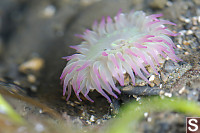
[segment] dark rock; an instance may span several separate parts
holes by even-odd
[[[163,69],[164,71],[170,73],[174,71],[179,65],[171,60],[166,60],[164,64]]]

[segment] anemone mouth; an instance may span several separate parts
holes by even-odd
[[[99,24],[95,21],[92,28],[92,31],[87,29],[83,35],[77,35],[84,40],[80,45],[70,47],[77,50],[78,54],[71,55],[63,58],[69,61],[64,69],[62,74],[60,78],[63,83],[63,95],[65,95],[67,89],[68,91],[68,95],[67,99],[69,99],[72,88],[79,100],[81,100],[78,94],[82,93],[88,100],[93,101],[88,96],[89,91],[93,89],[97,90],[100,94],[104,96],[111,103],[110,97],[104,92],[106,92],[116,98],[118,97],[113,91],[120,93],[120,91],[115,85],[116,81],[122,86],[124,86],[124,73],[128,74],[131,78],[134,85],[135,83],[135,77],[136,75],[148,83],[150,83],[143,73],[149,75],[149,73],[144,66],[151,66],[155,74],[159,74],[158,73],[154,65],[160,65],[161,59],[167,57],[174,61],[180,60],[174,53],[175,46],[172,40],[167,36],[175,36],[177,35],[165,27],[165,24],[175,25],[174,23],[164,20],[157,19],[163,14],[154,14],[147,17],[144,12],[138,11],[134,13],[124,14],[120,12],[114,17],[114,21],[108,16],[106,20],[104,16]]]
[[[102,52],[113,53],[115,53],[119,51],[122,51],[122,49],[124,46],[128,47],[133,40],[131,40],[133,36],[137,34],[141,34],[138,30],[137,28],[133,27],[134,28],[123,30],[117,30],[110,33],[105,33],[105,35],[101,36],[97,42],[95,44],[88,48],[88,53],[84,54],[86,55],[86,59],[93,59],[93,60],[100,56]]]

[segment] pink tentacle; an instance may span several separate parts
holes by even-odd
[[[79,34],[75,34],[74,36],[79,38],[82,39],[84,38],[84,35]]]
[[[71,73],[78,64],[78,62],[77,62],[73,64],[67,73]]]
[[[80,54],[72,54],[74,55],[63,57],[62,58],[62,59],[66,59],[68,61],[72,59],[77,58],[77,56]]]
[[[117,20],[121,19],[120,18],[120,14],[122,13],[122,9],[120,8],[117,14]]]
[[[84,65],[77,69],[76,71],[80,71],[84,69],[90,65],[89,61],[86,61]]]
[[[84,95],[84,97],[88,100],[92,102],[94,102],[88,95]]]
[[[125,60],[120,52],[118,52],[117,55],[118,56],[120,60],[125,61]]]
[[[161,33],[166,34],[171,36],[175,36],[180,35],[172,32],[173,31],[166,30],[162,30]]]
[[[114,55],[113,54],[109,54],[108,58],[115,64],[115,65],[119,70],[119,65]]]
[[[68,101],[71,95],[71,85],[68,85],[68,94],[66,100],[67,101]],[[64,94],[63,93],[63,95],[64,95]]]
[[[147,46],[142,45],[138,43],[134,43],[134,46],[138,48],[147,48]]]
[[[163,16],[162,12],[161,14],[154,14],[147,16],[152,19],[153,19]]]
[[[130,49],[126,49],[125,51],[126,53],[134,56],[137,57],[137,54],[136,54],[132,51]]]
[[[102,56],[108,56],[108,55],[104,50],[102,53]]]

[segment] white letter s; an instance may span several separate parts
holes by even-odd
[[[192,129],[189,125],[188,128],[189,130],[193,132],[198,130],[198,125],[197,124],[199,122],[195,119],[190,119],[188,122],[188,124],[194,127],[194,129]],[[194,123],[191,122],[194,121]],[[195,122],[196,124],[194,124]]]

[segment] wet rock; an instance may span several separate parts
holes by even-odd
[[[179,65],[171,60],[166,60],[163,67],[163,71],[168,72],[166,73],[170,73],[174,71]]]
[[[99,2],[99,0],[80,0],[82,6],[88,6],[96,2]]]
[[[158,133],[165,132],[175,132],[173,133],[185,132],[185,123],[180,122],[185,120],[185,116],[181,114],[180,115],[176,113],[170,112],[163,112],[161,113],[150,113],[148,116],[147,120],[141,124],[139,125],[143,127],[142,129],[141,127],[142,132],[154,132]],[[152,121],[148,121],[148,118],[152,119],[150,120]]]
[[[4,50],[2,49],[4,49],[4,45],[2,40],[0,36],[0,58],[2,55]]]
[[[15,6],[19,3],[17,1],[13,0],[1,0],[0,3],[0,7],[1,11],[4,11],[9,10],[7,9]]]
[[[137,87],[130,86],[126,86],[128,87],[123,87],[121,90],[123,93],[131,95],[135,95],[139,96],[143,95],[144,96],[159,95],[161,90],[162,89],[160,89],[157,87],[142,86],[135,86]]]
[[[142,3],[144,3],[144,0],[132,0],[133,5],[135,6],[134,9],[137,10],[142,10],[145,6],[146,5]]]
[[[161,78],[164,83],[166,83],[168,79],[169,75],[169,74],[162,72],[161,73]]]
[[[192,2],[188,1],[173,1],[172,5],[166,8],[164,8],[163,12],[165,17],[167,17],[167,18],[175,21],[179,19],[178,18],[182,15],[186,14],[186,13],[188,10],[188,8],[192,8],[194,5]]]
[[[164,8],[167,2],[167,0],[151,0],[149,3],[150,7],[151,7],[155,9],[160,9]]]
[[[119,113],[120,105],[120,101],[115,99],[112,99],[112,103],[110,104],[111,110],[111,115],[113,115],[113,116],[118,114]]]
[[[59,60],[55,65],[50,68],[54,68],[53,72],[59,73],[59,69],[55,69],[61,67],[62,62],[60,59],[62,56],[62,52],[64,53],[65,49],[61,48],[65,45],[62,38],[65,30],[65,27],[70,20],[71,16],[75,14],[78,9],[78,4],[76,1],[69,3],[71,2],[62,1],[56,2],[52,4],[47,0],[43,1],[33,1],[29,2],[30,6],[27,7],[26,11],[21,14],[21,20],[17,27],[13,36],[11,36],[10,40],[7,45],[6,50],[5,57],[4,59],[8,67],[7,69],[17,69],[18,65],[22,63],[30,58],[35,54],[39,55],[41,57],[46,61],[50,62],[53,64],[56,62],[52,60]],[[15,78],[20,74],[15,71],[8,71],[10,77]],[[48,7],[50,6],[57,7],[54,11]],[[46,17],[48,13],[49,13],[49,17]],[[76,5],[77,8],[72,8]],[[59,51],[56,55],[55,52]],[[54,49],[56,51],[53,51],[51,50]],[[46,11],[46,16],[45,14]]]
[[[31,83],[35,83],[36,81],[36,76],[32,74],[30,74],[27,76],[27,80]]]
[[[153,82],[157,85],[155,86],[160,86],[160,82],[161,82],[160,78],[156,77]]]
[[[194,3],[198,5],[200,5],[200,1],[198,0],[193,0]]]
[[[187,95],[187,99],[190,100],[197,101],[199,99],[199,95],[198,91],[200,90],[193,90],[189,91]]]
[[[19,71],[25,73],[29,71],[38,72],[40,70],[44,67],[44,60],[41,58],[36,57],[34,58],[33,58],[23,63],[19,66]],[[32,81],[33,81],[33,77],[32,76],[30,77],[29,75],[29,79]]]
[[[199,41],[200,41],[200,30],[197,30],[195,33],[195,34]]]

